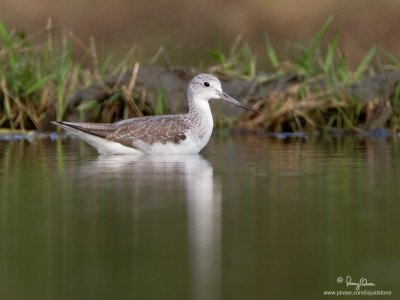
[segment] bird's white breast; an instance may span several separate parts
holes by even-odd
[[[211,136],[213,129],[213,119],[210,108],[209,103],[205,101],[197,105],[196,111],[193,115],[189,122],[190,122],[189,126],[190,128],[186,134],[186,139],[178,143],[155,143],[146,147],[148,149],[140,149],[143,151],[150,154],[193,154],[198,153],[205,147],[209,140]]]

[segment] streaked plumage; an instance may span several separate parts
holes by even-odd
[[[254,111],[253,109],[235,100],[226,94],[222,92],[220,81],[216,77],[206,74],[199,74],[191,80],[188,89],[188,100],[189,112],[185,114],[139,117],[125,120],[110,124],[90,123],[52,122],[82,139],[97,149],[100,154],[138,154],[142,153],[153,154],[187,154],[198,153],[207,143],[211,135],[213,127],[213,119],[208,101],[216,98],[220,98],[246,109]]]

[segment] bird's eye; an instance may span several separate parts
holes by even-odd
[[[211,86],[210,85],[210,83],[208,82],[204,82],[204,86],[207,87]]]

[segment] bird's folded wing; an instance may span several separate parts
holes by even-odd
[[[123,144],[123,145],[136,148],[140,148],[143,144],[151,145],[155,143],[163,143],[161,144],[172,143],[177,144],[186,139],[186,134],[189,128],[185,122],[181,118],[174,116],[175,117],[167,116],[159,116],[161,117],[141,118],[133,119],[128,122],[120,123],[116,123],[117,128],[114,128],[114,131],[107,135],[106,139]]]

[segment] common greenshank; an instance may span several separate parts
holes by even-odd
[[[213,128],[213,119],[208,100],[215,99],[222,99],[247,110],[257,112],[251,107],[239,102],[222,91],[220,80],[214,76],[207,74],[197,74],[188,85],[187,97],[189,112],[185,114],[150,116],[133,118],[112,123],[85,123],[63,122],[51,122],[77,136],[95,148],[99,153],[108,155],[117,154],[194,154],[200,152],[209,141]]]

